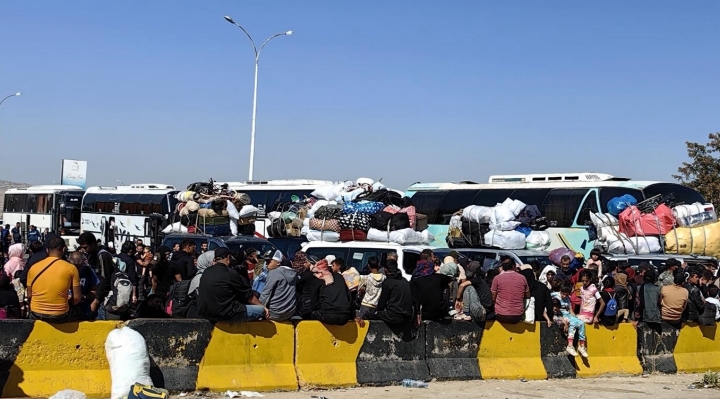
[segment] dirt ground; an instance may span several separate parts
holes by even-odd
[[[573,379],[534,381],[499,381],[429,382],[429,389],[410,389],[397,386],[391,387],[366,387],[337,390],[289,392],[264,394],[266,399],[319,399],[323,397],[329,399],[368,399],[391,398],[396,399],[437,398],[441,397],[452,398],[555,398],[564,399],[588,397],[596,398],[609,397],[614,399],[619,398],[705,398],[720,397],[720,389],[706,389],[697,384],[692,390],[689,386],[702,380],[702,374],[680,374],[678,375],[653,375],[646,377],[616,377],[585,379]],[[190,394],[187,398],[192,399],[194,395]]]

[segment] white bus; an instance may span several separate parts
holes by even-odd
[[[607,212],[607,203],[611,199],[628,193],[640,201],[659,195],[674,194],[674,202],[688,204],[696,202],[706,203],[704,197],[693,189],[674,183],[647,181],[637,181],[599,173],[569,173],[567,174],[544,174],[491,176],[487,185],[466,181],[455,183],[415,183],[408,188],[406,195],[411,198],[419,213],[427,215],[430,232],[435,236],[434,246],[446,246],[446,240],[450,218],[456,212],[470,205],[494,206],[508,198],[517,199],[528,205],[536,205],[549,222],[552,241],[549,250],[561,247],[565,247],[584,254],[587,259],[594,245],[589,239],[587,224],[590,220],[589,212]]]
[[[259,211],[256,223],[256,232],[264,237],[268,236],[266,227],[270,226],[270,222],[266,215],[275,210],[279,206],[283,204],[307,197],[316,189],[320,187],[335,184],[331,181],[317,180],[271,180],[267,181],[231,182],[215,182],[216,185],[228,184],[228,188],[236,191],[246,193],[250,196],[252,205],[258,208]]]
[[[81,232],[89,231],[93,233],[102,244],[119,250],[124,242],[142,239],[145,244],[154,247],[160,244],[156,242],[159,233],[167,223],[169,218],[176,208],[178,202],[174,195],[180,192],[170,185],[162,184],[133,184],[128,186],[108,187],[92,187],[88,188],[82,202],[81,225]]]
[[[77,237],[80,233],[80,206],[85,190],[79,186],[65,185],[43,185],[24,188],[15,188],[7,190],[4,197],[3,216],[3,222],[15,227],[16,223],[21,223],[21,234],[25,240],[30,225],[34,225],[41,233],[46,229],[60,235],[64,238],[69,248],[75,248]]]

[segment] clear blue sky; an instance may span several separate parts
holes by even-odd
[[[277,38],[267,46],[261,59],[255,178],[306,178],[328,179],[380,178],[399,190],[416,181],[486,180],[489,174],[595,171],[641,179],[669,180],[686,156],[684,141],[705,141],[708,133],[720,130],[720,1],[553,2],[411,1],[122,1],[37,1],[3,0],[0,6],[0,95],[21,91],[22,97],[9,99],[0,108],[1,179],[39,184],[59,180],[62,157],[89,161],[88,184],[115,185],[116,181],[169,183],[183,186],[198,179],[243,180],[247,177],[253,82],[253,51],[243,32],[222,19],[230,14],[260,42],[272,34],[292,29],[294,36]]]

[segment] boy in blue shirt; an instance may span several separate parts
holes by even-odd
[[[80,276],[81,290],[82,297],[80,302],[77,306],[77,310],[81,315],[81,320],[95,320],[95,312],[93,312],[90,305],[94,301],[100,281],[96,274],[91,267],[89,267],[84,255],[79,251],[74,251],[68,257],[68,261],[77,267]]]

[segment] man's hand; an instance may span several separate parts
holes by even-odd
[[[270,319],[270,312],[268,308],[264,307],[265,315],[265,319],[268,320]]]
[[[599,324],[599,320],[597,316],[596,315],[593,319],[593,324]]]
[[[96,298],[96,300],[92,300],[94,301],[90,304],[90,309],[93,313],[97,312],[97,311],[99,307],[99,302]]]
[[[356,316],[355,321],[360,327],[365,327],[365,320],[359,317],[357,317]]]
[[[455,305],[455,307],[454,307],[457,312],[462,312],[463,310],[463,302],[460,300],[456,300]]]

